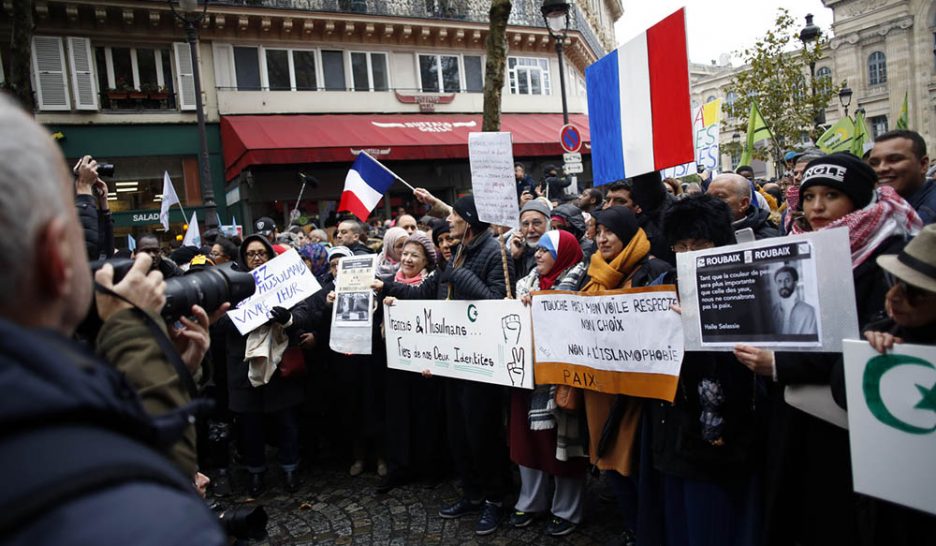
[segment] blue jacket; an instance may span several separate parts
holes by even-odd
[[[907,199],[909,203],[917,212],[926,225],[936,223],[936,180],[929,179],[925,181],[922,187]]]
[[[52,470],[72,453],[62,454],[54,443],[26,457],[16,457],[15,444],[25,438],[15,431],[25,431],[30,434],[56,423],[66,427],[79,426],[118,438],[122,444],[131,445],[165,467],[166,482],[138,479],[116,482],[56,503],[36,517],[14,527],[11,534],[0,536],[1,543],[21,545],[84,544],[108,545],[227,544],[217,519],[193,490],[173,486],[169,483],[187,484],[192,480],[162,457],[164,446],[178,439],[185,421],[176,415],[157,420],[147,416],[136,394],[118,372],[75,343],[54,332],[23,328],[0,318],[0,388],[4,394],[0,399],[0,453],[15,455],[2,466],[4,489],[0,493],[0,504],[19,498],[14,490],[25,481],[19,474],[40,464]],[[102,454],[90,457],[108,457]]]

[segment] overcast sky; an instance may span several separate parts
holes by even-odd
[[[822,5],[821,0],[685,0],[622,0],[625,15],[614,25],[619,45],[682,6],[686,6],[689,57],[692,62],[707,63],[725,53],[729,54],[752,45],[774,22],[778,7],[785,6],[796,22],[796,30],[805,26],[805,15],[811,12],[814,16],[814,23],[820,26],[825,34],[829,34],[832,21],[832,11]],[[733,64],[739,65],[737,58],[733,58]]]

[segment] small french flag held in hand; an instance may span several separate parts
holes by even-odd
[[[377,205],[396,178],[394,174],[367,153],[362,151],[355,160],[346,177],[345,184],[338,208],[338,212],[349,211],[364,223],[372,211]]]

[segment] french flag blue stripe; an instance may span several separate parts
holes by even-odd
[[[589,123],[591,136],[593,177],[595,186],[611,183],[619,179],[625,170],[622,143],[621,104],[618,56],[616,50],[586,68],[586,84],[589,101]]]
[[[391,173],[390,173],[367,154],[360,153],[355,160],[351,168],[356,171],[364,182],[380,194],[384,194],[388,190],[395,180]]]

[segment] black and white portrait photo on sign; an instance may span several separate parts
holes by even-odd
[[[345,326],[369,326],[371,315],[370,311],[372,294],[371,292],[346,292],[337,294],[335,305],[336,306],[334,320],[339,323]]]
[[[854,288],[850,274],[847,230],[831,230],[827,233],[813,233],[777,239],[770,239],[678,254],[679,288],[687,350],[729,350],[739,343],[783,350],[837,351],[841,349],[841,339],[857,333],[857,318],[835,302],[854,300]]]

